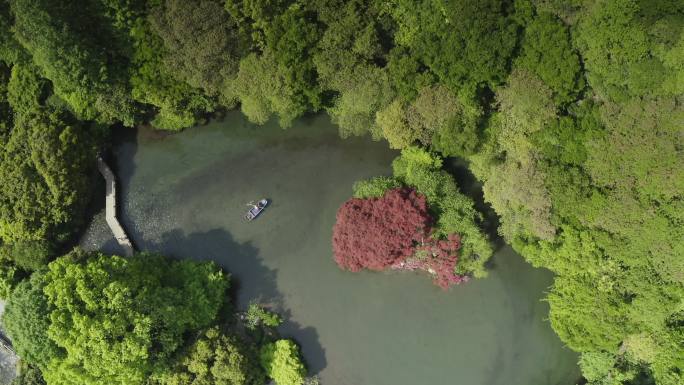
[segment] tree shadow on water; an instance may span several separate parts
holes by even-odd
[[[277,271],[264,265],[257,249],[250,242],[242,243],[235,241],[231,234],[223,229],[216,229],[204,232],[185,234],[180,228],[161,234],[161,239],[154,241],[139,241],[142,250],[147,250],[159,252],[167,256],[177,258],[188,258],[198,261],[214,261],[231,275],[231,287],[230,292],[231,300],[240,308],[246,307],[252,298],[259,298],[273,306],[282,307],[283,296],[278,290],[276,281]]]
[[[292,321],[291,312],[288,310],[283,310],[281,313],[285,321],[278,329],[283,338],[294,338],[301,347],[302,354],[304,357],[309,376],[310,375],[317,375],[327,367],[327,361],[325,351],[321,345],[318,332],[314,327],[308,326],[305,327],[297,322]],[[315,307],[315,304],[310,305]]]
[[[188,258],[198,261],[214,261],[231,275],[231,287],[230,292],[231,302],[241,309],[246,309],[251,301],[255,300],[280,313],[286,321],[279,329],[284,338],[294,338],[301,347],[310,374],[317,374],[327,366],[324,350],[320,343],[318,333],[315,328],[310,326],[305,327],[291,320],[291,312],[287,310],[283,295],[277,288],[277,270],[267,267],[259,255],[259,250],[249,242],[239,243],[225,229],[216,229],[205,232],[192,233],[187,235],[179,228],[165,233],[157,241],[136,240],[141,249],[160,253],[173,258]]]

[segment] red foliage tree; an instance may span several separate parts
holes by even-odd
[[[338,211],[336,223],[333,230],[333,248],[335,261],[341,268],[353,271],[358,271],[364,268],[375,270],[382,270],[412,255],[416,250],[415,245],[429,236],[432,219],[429,214],[425,197],[408,188],[400,188],[387,191],[383,197],[366,199],[353,198],[344,203]]]
[[[432,239],[427,240],[420,246],[416,247],[416,251],[414,255],[404,261],[399,261],[391,266],[392,269],[403,270],[421,270],[430,273],[433,277],[433,283],[445,290],[453,284],[458,284],[467,280],[469,278],[455,274],[455,268],[458,261],[458,251],[461,245],[460,238],[457,234],[450,234],[446,240]]]
[[[422,264],[420,268],[427,271],[433,275],[433,282],[444,290],[453,284],[457,284],[463,281],[464,277],[459,276],[455,272],[455,268],[458,261],[458,251],[461,245],[460,238],[457,234],[450,234],[446,240],[433,240],[417,250],[422,251],[428,255],[422,259]]]

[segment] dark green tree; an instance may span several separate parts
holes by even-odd
[[[175,368],[154,380],[162,385],[265,385],[265,375],[259,364],[257,353],[254,347],[236,337],[225,334],[215,327],[204,332],[200,338],[190,346],[188,350],[180,359]]]
[[[25,0],[10,0],[15,19],[14,31],[17,39],[26,49],[43,76],[52,82],[55,94],[67,102],[76,114],[83,119],[94,119],[109,123],[119,120],[128,125],[132,125],[135,121],[136,109],[130,97],[130,92],[126,84],[125,64],[127,60],[120,53],[108,48],[117,44],[111,44],[114,39],[106,21],[102,17],[95,2],[75,2],[63,0],[43,0],[39,1]]]
[[[554,100],[559,104],[572,102],[576,98],[584,83],[582,75],[579,57],[571,45],[569,32],[562,22],[552,15],[546,13],[542,13],[526,25],[520,56],[515,61],[516,65],[537,75],[554,93]]]
[[[3,324],[12,340],[14,348],[23,360],[44,370],[52,359],[63,357],[65,352],[49,338],[48,331],[50,324],[50,313],[52,309],[43,291],[46,284],[45,271],[40,271],[33,274],[29,279],[22,282],[17,286],[8,300],[3,318]]]

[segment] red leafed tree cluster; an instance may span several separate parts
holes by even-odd
[[[408,188],[400,188],[387,191],[383,197],[366,199],[353,198],[344,203],[337,213],[337,220],[333,230],[333,248],[335,261],[341,268],[353,271],[358,271],[364,268],[375,270],[382,270],[412,255],[416,250],[415,245],[429,236],[432,219],[429,214],[425,197]]]

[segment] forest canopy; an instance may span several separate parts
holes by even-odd
[[[404,152],[392,167],[395,175],[357,186],[356,193],[367,198],[397,187],[413,188],[425,198],[442,239],[453,233],[462,234],[459,267],[476,275],[484,275],[483,259],[468,259],[468,255],[488,255],[492,248],[482,234],[477,211],[463,198],[443,166],[442,158],[461,157],[481,184],[485,200],[499,216],[499,235],[535,266],[551,269],[557,276],[548,294],[551,324],[565,344],[581,354],[580,367],[591,385],[647,384],[674,385],[684,383],[684,5],[678,0],[389,0],[249,0],[0,0],[0,294],[35,298],[40,290],[28,286],[30,271],[43,272],[47,263],[65,250],[82,227],[93,183],[95,153],[107,146],[109,131],[145,123],[159,129],[178,130],[200,124],[212,113],[239,107],[252,122],[263,123],[274,118],[285,128],[305,114],[325,111],[338,126],[341,136],[368,135]],[[52,349],[25,350],[42,368],[77,367],[82,351],[70,345],[75,355],[47,361],[39,355]],[[207,336],[209,343],[230,350],[230,341]],[[170,339],[192,323],[175,327]],[[26,330],[29,339],[41,330]]]

